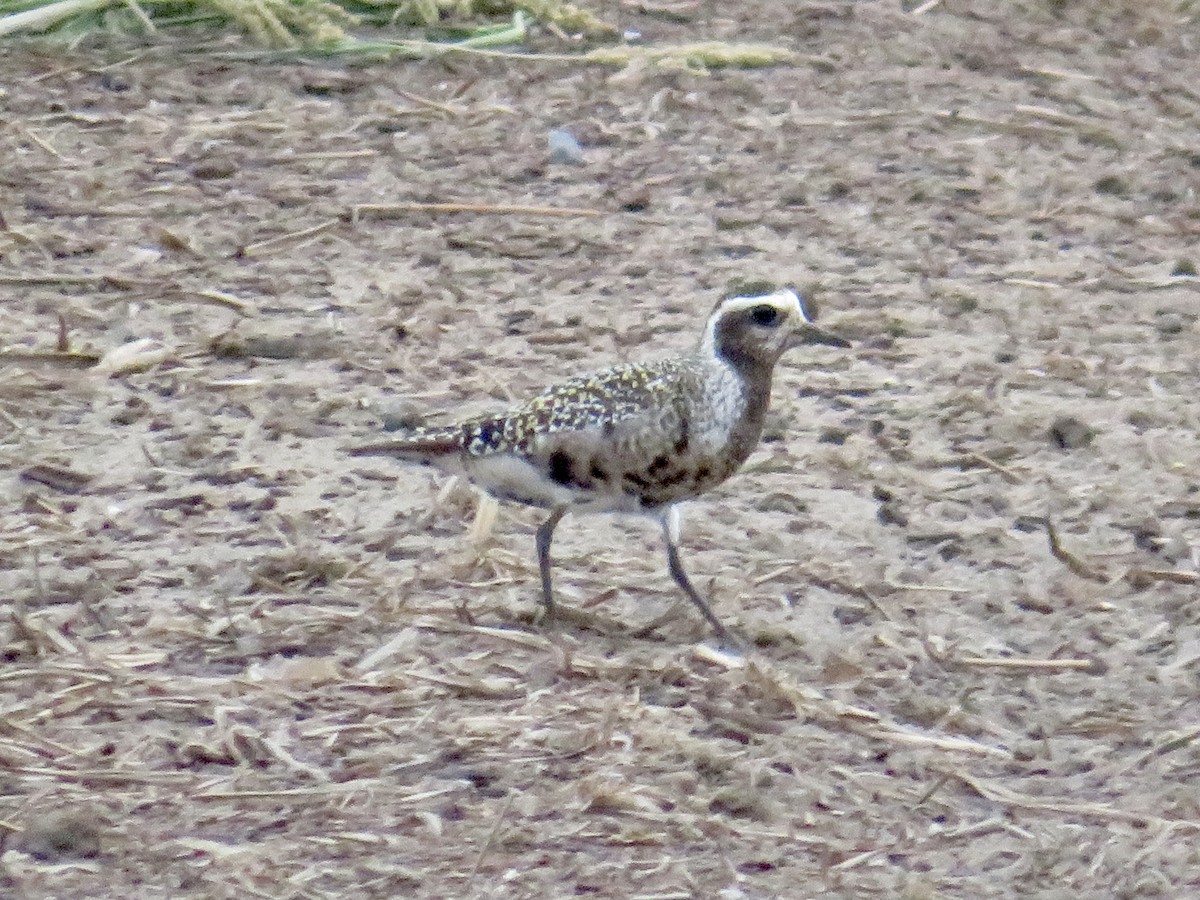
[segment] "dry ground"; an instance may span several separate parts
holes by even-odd
[[[171,46],[63,54],[11,45],[0,52],[1,463],[0,894],[5,897],[1180,897],[1200,894],[1200,664],[1197,236],[1200,232],[1200,26],[1158,5],[945,2],[917,16],[891,2],[734,4],[689,24],[625,12],[648,39],[767,37],[797,50],[796,65],[707,76],[463,58],[367,68],[253,64]],[[856,341],[853,351],[797,354],[782,369],[768,438],[745,474],[690,507],[686,559],[722,615],[758,645],[747,663],[705,650],[703,625],[686,607],[648,639],[575,624],[552,636],[529,623],[537,599],[530,513],[503,509],[495,528],[471,527],[475,495],[432,474],[342,453],[386,418],[500,405],[570,371],[688,346],[713,300],[735,277],[797,282],[821,300],[824,323]],[[567,520],[556,547],[562,600],[608,621],[644,625],[677,603],[653,527],[639,521]],[[596,217],[427,213],[347,220],[356,203],[445,201],[589,208]],[[547,163],[546,130],[569,126],[587,149],[583,167]],[[89,358],[141,339],[145,371],[108,373]]]

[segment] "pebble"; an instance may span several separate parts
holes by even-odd
[[[1066,450],[1082,448],[1091,443],[1095,435],[1094,429],[1073,417],[1067,416],[1056,419],[1050,427],[1048,434],[1052,441],[1059,447]]]
[[[565,129],[555,128],[548,132],[548,147],[551,164],[580,165],[584,163],[583,149],[573,135]]]
[[[1178,313],[1169,311],[1159,313],[1155,319],[1155,327],[1161,335],[1175,335],[1181,333],[1185,326],[1184,318]]]

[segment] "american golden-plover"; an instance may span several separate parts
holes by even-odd
[[[652,515],[661,523],[670,575],[725,643],[737,643],[684,573],[679,553],[679,503],[719,486],[743,464],[759,440],[770,398],[774,366],[786,350],[805,343],[849,347],[846,341],[813,325],[797,292],[787,289],[769,295],[723,298],[709,316],[699,347],[692,353],[641,364],[624,364],[555,384],[527,402],[501,414],[476,417],[450,425],[418,428],[405,436],[351,449],[354,455],[386,455],[460,474],[497,498],[548,509],[549,515],[536,531],[536,543],[546,617],[554,613],[550,550],[555,528],[567,512],[626,512]]]

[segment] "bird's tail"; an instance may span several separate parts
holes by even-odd
[[[387,456],[415,462],[435,462],[439,459],[456,456],[462,453],[464,436],[462,427],[449,427],[445,428],[424,428],[416,430],[407,435],[369,444],[350,447],[346,451],[352,456]]]

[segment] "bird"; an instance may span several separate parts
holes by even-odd
[[[771,395],[774,367],[787,350],[810,343],[848,349],[849,341],[815,326],[799,293],[790,287],[767,294],[723,297],[711,311],[698,344],[691,352],[642,363],[626,363],[564,380],[505,412],[468,418],[448,425],[419,427],[393,439],[346,448],[354,456],[381,455],[435,467],[446,473],[464,477],[495,498],[548,511],[535,534],[545,619],[552,619],[556,610],[552,582],[551,545],[556,527],[568,513],[620,512],[651,516],[661,525],[669,574],[725,645],[740,645],[687,576],[680,557],[680,503],[706,493],[725,481],[744,463],[759,442]]]

